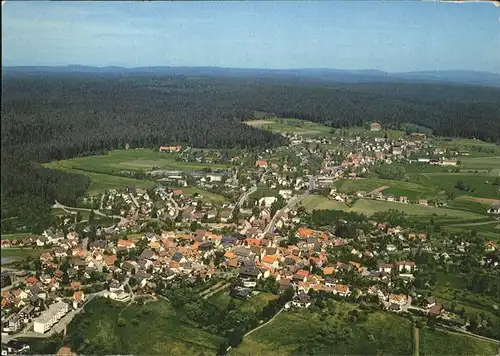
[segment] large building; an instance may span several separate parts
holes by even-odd
[[[55,324],[67,313],[69,309],[69,304],[62,302],[58,302],[49,306],[48,310],[47,310],[41,315],[34,320],[34,331],[38,333],[44,333],[49,330]]]

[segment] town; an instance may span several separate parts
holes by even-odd
[[[413,315],[433,325],[491,340],[497,339],[498,324],[486,318],[470,317],[457,303],[432,292],[423,294],[419,291],[439,289],[438,274],[458,270],[466,272],[476,265],[491,276],[498,275],[500,254],[497,241],[469,232],[450,232],[440,222],[449,218],[459,227],[464,211],[456,208],[456,196],[439,188],[433,198],[423,198],[414,192],[418,183],[402,167],[411,167],[424,176],[429,172],[463,176],[464,164],[472,156],[470,151],[438,146],[435,141],[418,132],[392,139],[377,121],[360,134],[315,136],[283,133],[290,141],[289,146],[257,152],[242,151],[223,154],[179,146],[162,146],[157,151],[180,163],[204,164],[208,167],[229,164],[229,168],[192,170],[153,168],[142,175],[156,184],[149,188],[126,186],[87,196],[77,208],[55,202],[59,224],[39,235],[27,234],[17,239],[2,239],[2,253],[13,249],[39,251],[38,255],[2,262],[2,341],[9,353],[23,353],[30,345],[17,339],[66,333],[67,324],[95,298],[105,298],[125,304],[173,298],[170,292],[179,282],[206,285],[200,296],[205,299],[222,292],[233,298],[249,301],[263,291],[280,295],[278,312],[305,308],[316,308],[328,298],[375,306],[390,313]],[[493,194],[482,198],[485,203],[479,210],[465,212],[475,224],[497,224],[500,216],[500,173],[485,183]],[[475,188],[461,181],[450,183],[450,190],[470,191]],[[431,212],[418,223],[408,209]],[[476,292],[484,293],[489,282],[474,281]],[[371,213],[362,211],[359,204],[378,204]],[[129,177],[136,172],[123,170],[117,174]]]

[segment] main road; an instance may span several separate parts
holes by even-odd
[[[311,191],[315,190],[316,184],[316,178],[312,175],[309,181],[309,185],[307,191],[303,194],[297,197],[291,198],[285,207],[278,211],[277,211],[264,231],[264,236],[274,230],[274,226],[277,220],[279,219],[286,209],[290,210],[298,203],[310,195]]]
[[[231,211],[231,216],[232,216],[236,208],[240,206],[247,200],[249,196],[257,190],[257,186],[253,186],[247,191],[242,194],[238,201],[235,205]]]

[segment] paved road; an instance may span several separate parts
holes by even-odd
[[[258,187],[254,186],[247,191],[242,194],[238,201],[235,205],[231,211],[231,217],[233,214],[235,209],[240,206],[247,200],[249,196],[257,190],[257,188]]]
[[[171,192],[168,197],[168,198],[172,203],[174,206],[175,210],[175,214],[173,218],[174,221],[177,217],[180,211],[180,209],[177,203],[173,198],[173,194]]]
[[[136,207],[139,208],[140,206],[137,200],[133,194],[131,193],[129,193],[129,195],[133,202]]]
[[[274,230],[274,226],[276,222],[286,209],[292,209],[295,205],[308,196],[309,196],[311,191],[315,189],[316,180],[314,176],[310,178],[309,185],[309,190],[300,196],[292,198],[283,209],[277,211],[264,231],[264,235]]]
[[[89,212],[93,210],[95,214],[101,216],[105,217],[109,217],[117,219],[120,219],[120,224],[123,224],[128,220],[121,216],[111,215],[107,215],[103,213],[99,210],[95,210],[86,208],[83,208],[71,207],[60,204],[56,199],[54,206],[53,204],[53,208],[59,208],[68,211],[67,209],[85,211],[89,211]],[[70,211],[69,211],[69,213],[74,213]]]
[[[85,305],[91,301],[94,297],[103,295],[107,291],[105,290],[99,292],[86,295],[84,304],[76,310],[72,309],[62,318],[47,332],[43,334],[38,333],[33,331],[28,331],[33,325],[33,323],[28,324],[22,331],[13,335],[6,336],[2,336],[2,342],[6,343],[10,341],[21,337],[24,338],[47,338],[57,333],[61,333],[67,327],[74,317],[77,314],[84,310]]]

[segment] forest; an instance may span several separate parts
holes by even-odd
[[[286,137],[245,125],[242,121],[253,118],[255,110],[280,116],[315,121],[334,127],[358,126],[376,120],[387,128],[404,128],[411,124],[426,128],[441,136],[475,137],[489,142],[500,142],[500,89],[430,84],[340,84],[300,81],[290,78],[239,78],[180,76],[129,76],[107,77],[52,74],[25,76],[8,75],[2,78],[1,126],[2,164],[1,177],[2,219],[13,217],[24,219],[33,205],[46,206],[57,198],[60,202],[69,204],[84,193],[89,183],[87,178],[41,168],[37,163],[86,155],[102,154],[113,149],[142,147],[153,148],[163,145],[177,144],[203,148],[268,148],[286,144]]]

